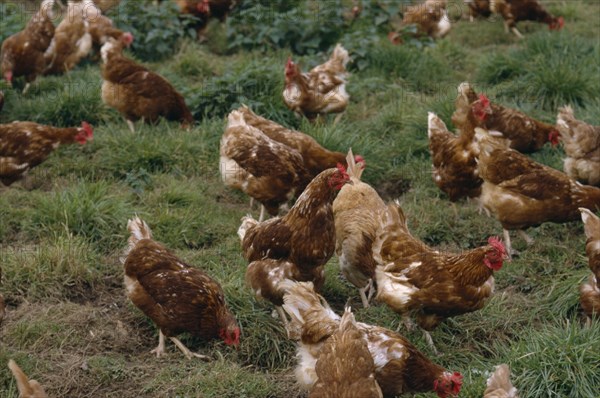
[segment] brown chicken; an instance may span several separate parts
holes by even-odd
[[[243,218],[238,233],[241,240],[244,257],[249,263],[246,278],[257,297],[269,300],[277,307],[277,311],[283,316],[281,307],[284,291],[281,287],[281,282],[285,280],[313,281],[319,290],[324,281],[324,266],[334,253],[335,245],[335,228],[332,207],[332,203],[338,191],[349,181],[349,177],[342,165],[338,168],[328,169],[319,174],[306,188],[293,207],[285,216],[260,223],[248,216]],[[282,316],[282,321],[286,324],[286,317]]]
[[[468,6],[469,10],[469,14],[471,22],[473,22],[475,17],[488,18],[492,13],[490,7],[490,0],[464,0],[464,3]]]
[[[243,191],[262,205],[259,221],[263,221],[265,210],[272,216],[276,216],[281,208],[296,195],[302,192],[310,180],[310,176],[304,165],[303,157],[297,150],[270,138],[259,129],[247,124],[245,113],[238,111],[232,111],[228,117],[228,123],[220,144],[220,170],[223,181],[226,185]]]
[[[371,297],[375,290],[373,280],[376,264],[372,254],[372,245],[375,239],[381,221],[379,216],[380,210],[385,209],[385,203],[371,186],[361,181],[360,178],[365,167],[365,161],[361,158],[356,161],[351,151],[348,155],[348,172],[351,183],[343,187],[333,203],[333,210],[336,232],[336,253],[338,257],[341,271],[347,280],[358,288],[363,306],[367,309]]]
[[[184,99],[167,80],[143,66],[126,57],[122,54],[124,43],[111,38],[102,46],[101,53],[103,63],[101,72],[103,80],[102,91],[102,99],[105,104],[115,109],[123,115],[131,131],[135,131],[134,122],[140,119],[148,123],[155,123],[162,117],[171,121],[180,121],[185,128],[189,127],[194,121],[193,117],[186,104]]]
[[[484,208],[498,219],[503,226],[505,242],[510,253],[512,249],[510,241],[509,230],[518,230],[520,235],[529,243],[533,241],[522,230],[548,222],[560,223],[577,220],[579,216],[578,208],[583,207],[595,210],[600,208],[600,188],[583,185],[572,179],[562,172],[536,162],[521,153],[506,147],[501,138],[493,137],[485,130],[476,128],[479,176],[484,180],[480,200]]]
[[[236,5],[237,1],[235,0],[173,0],[178,6],[182,14],[190,14],[197,18],[197,20],[194,25],[199,39],[203,38],[206,27],[211,17],[217,19],[221,22],[224,22],[231,9]]]
[[[318,378],[309,394],[309,398],[382,398],[383,394],[375,378],[375,364],[368,347],[364,332],[358,326],[350,309],[347,307],[339,323],[339,328],[324,344],[315,366],[315,371]]]
[[[440,189],[447,194],[450,200],[454,202],[464,197],[475,198],[480,195],[482,181],[478,174],[475,151],[473,149],[474,130],[463,128],[457,136],[450,132],[443,121],[436,115],[430,112],[428,116],[428,131],[429,145],[433,166],[433,180]]]
[[[85,0],[78,2],[69,0],[66,14],[61,22],[56,28],[54,36],[50,45],[47,49],[45,55],[46,68],[43,74],[50,75],[57,75],[72,70],[83,58],[87,57],[92,48],[92,38],[89,32],[89,23],[86,17],[88,9],[92,12],[97,10],[92,0]]]
[[[516,27],[516,23],[520,21],[534,21],[548,24],[551,30],[558,30],[562,29],[564,25],[564,21],[563,17],[555,17],[545,10],[538,0],[490,0],[490,8],[492,12],[499,14],[503,17],[506,33],[510,29],[518,38],[523,38],[523,36]]]
[[[462,83],[459,87],[459,95],[455,103],[456,110],[452,117],[453,123],[462,131],[470,131],[477,127],[500,133],[509,140],[510,147],[524,153],[539,151],[548,141],[555,147],[559,141],[559,133],[556,126],[536,120],[517,110],[512,109],[493,103],[483,94],[478,95],[468,83]]]
[[[288,146],[298,151],[302,157],[304,165],[308,172],[310,180],[307,183],[324,170],[335,167],[339,163],[346,165],[346,154],[339,152],[331,151],[323,147],[312,137],[299,131],[290,130],[270,120],[261,117],[253,113],[248,107],[242,106],[237,110],[242,113],[247,124],[260,130],[270,138]]]
[[[564,147],[567,156],[564,161],[564,170],[567,175],[583,183],[596,186],[600,186],[600,126],[593,126],[581,121],[575,119],[572,108],[568,106],[559,109],[559,113],[557,119],[557,127],[561,137]]]
[[[55,29],[51,19],[53,18],[52,11],[54,4],[54,0],[43,0],[39,10],[31,19],[23,30],[7,38],[2,44],[0,60],[1,71],[5,80],[11,85],[14,78],[23,76],[27,83],[22,93],[26,93],[31,84],[37,77],[43,73],[46,68],[46,61],[44,55],[54,37]]]
[[[420,4],[408,7],[403,16],[402,25],[415,25],[417,29],[417,35],[431,37],[435,39],[442,38],[448,34],[451,28],[451,24],[446,10],[447,4],[447,0],[427,0]]]
[[[302,73],[299,67],[289,57],[285,69],[285,88],[283,94],[283,98],[287,107],[298,114],[306,117],[311,121],[315,121],[319,115],[323,115],[331,113],[340,113],[335,121],[337,122],[348,105],[349,97],[345,87],[348,76],[346,65],[349,60],[348,51],[343,48],[341,44],[337,44],[329,60],[306,73]]]
[[[434,391],[440,397],[458,396],[462,383],[462,375],[456,372],[452,373],[433,363],[401,335],[381,327],[361,323],[357,323],[358,329],[362,332],[375,366],[375,377],[385,397],[394,397],[405,393]],[[317,381],[316,365],[320,355],[329,338],[339,330],[340,317],[332,311],[325,299],[315,292],[311,283],[301,283],[286,281],[283,286],[286,291],[284,298],[284,308],[291,319],[290,329],[292,337],[298,341],[298,365],[295,372],[299,384],[306,389],[310,389]]]
[[[204,339],[221,338],[228,345],[239,345],[240,330],[234,317],[226,305],[223,291],[220,284],[200,269],[187,264],[182,261],[161,244],[153,240],[151,231],[145,222],[137,217],[128,221],[128,229],[131,233],[124,259],[125,285],[129,299],[159,327],[159,345],[151,352],[160,357],[165,351],[165,336],[170,338],[188,359],[195,357],[204,358],[206,357],[192,352],[175,336],[186,332]]]
[[[487,379],[487,386],[483,398],[518,398],[518,391],[512,384],[510,380],[510,370],[507,364],[497,365],[494,373]]]
[[[504,260],[508,258],[505,248],[501,241],[494,237],[490,237],[487,245],[457,254],[440,252],[431,248],[413,236],[408,229],[402,209],[396,204],[390,204],[383,215],[384,221],[373,245],[375,258],[378,265],[375,271],[375,276],[378,289],[377,299],[385,303],[396,312],[402,314],[406,322],[410,325],[410,317],[415,316],[419,326],[424,329],[427,341],[434,348],[431,338],[427,332],[434,329],[446,318],[480,310],[493,292],[494,284],[494,272],[502,268]]]
[[[591,318],[594,312],[598,318],[600,315],[600,219],[588,209],[580,208],[581,215],[584,225],[585,233],[587,237],[586,248],[586,252],[588,259],[590,268],[592,272],[588,282],[582,284],[580,288],[580,301],[585,314]]]
[[[40,383],[35,380],[30,380],[20,367],[19,367],[15,361],[11,359],[8,363],[8,366],[14,376],[17,383],[17,387],[19,391],[19,398],[47,398],[47,395],[44,390]]]
[[[7,186],[22,178],[32,168],[40,164],[61,144],[71,144],[76,142],[82,145],[93,138],[93,128],[87,123],[82,121],[82,128],[58,128],[30,122],[14,122],[0,125],[0,182]]]

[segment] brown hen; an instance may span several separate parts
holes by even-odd
[[[338,191],[349,181],[349,176],[341,165],[339,169],[328,169],[319,174],[306,188],[293,207],[285,216],[260,223],[248,216],[243,218],[238,233],[241,240],[244,257],[249,263],[246,277],[256,296],[270,300],[281,314],[280,307],[284,291],[281,287],[281,282],[288,279],[314,282],[319,289],[324,282],[324,266],[334,253],[335,243],[335,228],[332,207],[332,203]],[[282,320],[285,324],[286,320],[283,315]]]
[[[580,288],[580,301],[585,314],[590,318],[595,314],[600,317],[600,218],[598,217],[588,209],[580,208],[581,216],[584,223],[585,233],[587,237],[586,248],[586,252],[589,263],[589,267],[592,272],[588,282],[582,284]]]
[[[377,285],[377,299],[385,303],[405,318],[406,322],[410,324],[410,316],[416,316],[418,325],[426,331],[434,329],[446,318],[480,310],[493,292],[494,284],[494,272],[500,270],[508,256],[501,241],[494,237],[488,238],[488,244],[459,254],[441,252],[431,248],[413,236],[408,229],[403,211],[398,204],[390,204],[384,214],[384,221],[373,246],[374,256],[378,264],[375,273]],[[425,336],[429,344],[434,348],[431,338],[425,331]]]
[[[585,184],[600,186],[600,126],[593,126],[581,121],[575,119],[572,108],[568,106],[559,109],[559,113],[557,119],[557,127],[561,137],[567,157],[564,160],[564,170],[567,175]]]
[[[147,123],[156,123],[161,117],[171,121],[182,121],[182,127],[189,127],[194,121],[193,117],[186,104],[184,99],[167,80],[143,66],[126,57],[122,54],[124,43],[110,38],[102,47],[101,52],[103,63],[101,72],[103,80],[102,91],[102,99],[105,104],[115,109],[124,116],[131,131],[135,131],[134,122],[141,119]]]
[[[458,87],[459,94],[455,102],[456,110],[452,116],[452,120],[456,127],[462,131],[473,131],[475,127],[497,132],[507,139],[510,147],[524,153],[539,151],[548,141],[554,146],[558,145],[559,134],[556,126],[536,120],[517,110],[493,103],[483,94],[478,95],[468,83],[463,83]]]
[[[165,336],[175,343],[189,360],[192,356],[207,358],[191,351],[175,336],[186,332],[204,339],[221,338],[228,345],[239,345],[240,330],[234,317],[227,307],[223,291],[220,284],[200,269],[187,264],[182,261],[161,244],[153,240],[151,231],[146,223],[137,217],[128,221],[128,229],[131,233],[124,259],[125,283],[127,294],[131,301],[159,327],[159,344],[153,351],[159,358],[165,351]]]
[[[319,115],[334,113],[341,113],[336,119],[336,123],[348,105],[349,97],[345,87],[348,76],[346,65],[349,60],[348,51],[338,44],[335,48],[329,60],[323,64],[317,66],[308,72],[302,73],[299,67],[289,57],[285,69],[285,88],[283,94],[283,98],[287,107],[298,114],[306,117],[311,121],[315,121]]]
[[[518,38],[523,38],[523,36],[516,27],[516,23],[520,21],[533,21],[548,24],[551,30],[560,30],[564,25],[564,21],[563,17],[555,17],[545,10],[538,0],[490,0],[490,7],[491,11],[501,15],[504,20],[504,26],[507,33],[510,29]]]
[[[247,123],[245,113],[238,111],[232,111],[228,117],[228,123],[220,144],[220,172],[225,185],[241,190],[262,204],[259,221],[263,221],[265,210],[272,216],[276,216],[282,206],[286,206],[287,202],[302,192],[311,179],[309,174],[304,165],[302,155],[295,149],[272,139],[262,131]]]
[[[26,93],[31,84],[38,76],[42,74],[46,68],[46,64],[45,53],[50,45],[55,33],[55,28],[52,22],[52,9],[54,5],[54,0],[43,0],[39,10],[31,19],[23,30],[5,39],[2,45],[0,59],[0,64],[2,75],[11,86],[13,78],[24,76],[27,83],[22,93]]]
[[[383,394],[375,378],[375,365],[363,332],[358,326],[350,309],[347,307],[339,323],[339,328],[324,344],[315,366],[315,371],[318,378],[309,394],[309,398],[382,398]]]
[[[401,335],[381,327],[360,323],[356,323],[358,330],[362,332],[375,366],[375,378],[385,397],[394,397],[405,393],[435,391],[439,397],[458,396],[462,383],[462,374],[449,372],[431,361]],[[320,355],[329,338],[339,330],[340,318],[329,306],[323,297],[316,293],[311,283],[286,281],[283,287],[286,291],[284,298],[284,308],[291,319],[290,327],[291,335],[298,343],[297,357],[299,362],[295,371],[297,381],[305,389],[310,389],[318,380],[316,368]]]
[[[505,242],[510,253],[512,249],[510,241],[509,230],[518,230],[520,235],[529,243],[533,241],[522,231],[526,228],[539,225],[546,222],[560,223],[577,220],[580,216],[578,208],[583,207],[594,210],[600,208],[600,188],[583,185],[559,171],[536,162],[517,151],[507,148],[502,138],[493,137],[485,130],[476,128],[476,137],[478,152],[478,164],[479,176],[483,179],[482,192],[479,198],[484,208],[500,221],[504,229]]]
[[[0,125],[0,182],[7,186],[22,178],[32,168],[40,164],[48,157],[50,153],[63,144],[71,144],[76,142],[82,145],[93,138],[93,128],[84,121],[81,128],[58,128],[30,122],[12,122],[14,123]]]

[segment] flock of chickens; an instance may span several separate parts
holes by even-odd
[[[390,397],[409,392],[435,391],[440,398],[459,394],[463,377],[434,363],[397,332],[356,321],[349,307],[340,318],[319,293],[324,283],[326,262],[336,253],[343,276],[358,289],[365,309],[373,296],[403,317],[406,328],[420,327],[432,350],[437,353],[429,332],[447,318],[481,309],[494,290],[494,275],[513,254],[509,231],[516,230],[530,243],[524,229],[548,222],[562,223],[582,218],[588,239],[586,249],[593,275],[581,288],[581,305],[587,317],[600,312],[600,219],[594,214],[600,207],[600,129],[576,119],[570,106],[559,109],[556,126],[544,123],[493,102],[466,82],[459,86],[452,121],[459,133],[454,135],[434,113],[429,114],[428,132],[435,184],[453,201],[472,198],[483,211],[499,220],[504,229],[504,241],[490,236],[486,245],[461,253],[439,252],[412,235],[400,203],[386,203],[371,186],[360,180],[368,162],[361,156],[330,151],[302,132],[291,130],[258,115],[244,105],[230,113],[220,147],[220,172],[225,185],[241,190],[261,204],[260,220],[245,216],[238,230],[243,254],[248,263],[246,280],[257,297],[272,302],[289,338],[298,342],[297,381],[315,397]],[[55,30],[52,20],[54,0],[45,0],[24,30],[10,37],[2,45],[2,74],[8,82],[22,76],[28,84],[40,75],[63,73],[71,69],[97,46],[102,62],[102,100],[122,114],[133,132],[136,120],[153,123],[161,117],[180,122],[185,129],[195,122],[183,98],[165,79],[122,54],[134,37],[114,27],[92,0],[68,1],[67,15]],[[166,336],[189,358],[203,356],[185,347],[177,337],[183,331],[207,339],[220,337],[227,345],[238,346],[242,333],[217,281],[198,268],[185,263],[153,238],[150,226],[137,217],[128,221],[129,239],[123,260],[127,297],[159,326],[159,344],[152,352],[159,356],[165,352]],[[338,120],[350,100],[346,91],[348,52],[338,43],[328,61],[304,74],[290,58],[285,66],[284,102],[292,111],[313,121],[335,112]],[[29,169],[41,163],[59,144],[85,143],[94,137],[92,128],[85,122],[78,128],[60,129],[28,122],[15,122],[0,126],[0,181],[7,186],[23,177]],[[516,21],[532,18],[561,28],[563,20],[548,15],[536,0],[470,1],[471,16],[498,12],[517,35]],[[415,22],[428,35],[430,18],[414,16],[420,13],[438,15],[437,28],[445,29],[445,1],[428,0],[405,14],[406,23]],[[564,173],[538,163],[523,154],[563,142],[566,154]],[[507,365],[500,365],[490,379],[484,397],[517,397],[516,389],[509,383]],[[39,383],[30,381],[12,360],[9,364],[23,396],[45,396]],[[196,11],[210,15],[211,1],[196,1]]]

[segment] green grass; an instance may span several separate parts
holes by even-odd
[[[312,125],[295,117],[282,103],[283,65],[291,52],[305,69],[324,61],[328,55],[312,51],[322,42],[282,48],[249,44],[253,50],[232,50],[227,42],[240,20],[229,26],[211,23],[208,42],[199,44],[186,39],[161,52],[174,55],[146,65],[167,77],[184,95],[198,122],[187,132],[175,123],[162,122],[155,126],[139,126],[132,135],[120,116],[100,102],[100,70],[92,61],[64,76],[39,78],[25,97],[20,92],[21,80],[14,91],[0,83],[7,99],[0,121],[29,120],[61,126],[79,125],[85,119],[96,127],[94,141],[86,145],[62,147],[31,172],[28,180],[0,191],[0,289],[10,307],[0,330],[0,396],[17,397],[15,382],[3,364],[13,357],[29,375],[42,383],[51,396],[86,397],[305,397],[294,381],[295,344],[287,339],[268,302],[257,302],[244,280],[246,266],[236,232],[241,217],[250,212],[246,196],[223,187],[218,173],[219,143],[227,113],[244,102],[261,115],[310,134],[327,147],[344,152],[349,147],[366,158],[368,167],[363,177],[387,199],[400,198],[412,231],[424,241],[442,250],[461,251],[483,244],[489,236],[502,234],[500,223],[478,213],[473,203],[459,202],[455,212],[432,180],[427,138],[427,111],[436,111],[449,126],[457,85],[466,80],[501,104],[519,108],[541,120],[554,122],[557,106],[572,103],[578,118],[600,125],[599,66],[600,5],[595,1],[544,1],[552,11],[566,17],[564,32],[548,32],[546,26],[533,23],[518,24],[525,37],[524,41],[504,33],[501,20],[469,22],[460,18],[462,0],[450,1],[453,29],[449,36],[431,46],[391,46],[385,37],[388,27],[383,9],[365,8],[365,18],[344,25],[339,37],[354,38],[347,44],[355,58],[348,86],[352,101],[341,122]],[[600,335],[597,321],[587,328],[580,313],[578,285],[589,275],[584,249],[585,239],[580,221],[562,225],[546,224],[528,231],[536,242],[528,248],[519,237],[512,242],[522,254],[496,274],[496,292],[483,310],[448,320],[431,334],[442,354],[435,361],[465,376],[461,397],[481,398],[487,377],[497,364],[509,363],[521,398],[556,397],[593,398],[600,382]],[[220,282],[243,333],[238,351],[218,341],[207,342],[183,334],[182,339],[190,348],[214,358],[211,362],[187,361],[169,341],[166,356],[158,359],[148,352],[158,343],[156,328],[125,296],[119,259],[127,240],[126,221],[137,213],[149,223],[156,238],[174,250],[183,260],[203,269]],[[339,314],[349,298],[358,320],[396,329],[401,323],[398,316],[381,303],[362,310],[357,290],[342,278],[335,257],[327,265],[323,294]],[[554,168],[562,168],[563,149],[545,148],[531,157]],[[409,332],[406,336],[428,355],[433,355],[420,332]],[[0,25],[13,32],[19,18],[11,13]],[[148,43],[140,42],[135,58],[149,60]],[[374,28],[372,16],[384,18]],[[145,21],[135,21],[130,26],[143,27]],[[336,24],[344,16],[335,11]]]

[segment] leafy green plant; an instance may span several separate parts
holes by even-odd
[[[162,1],[157,5],[153,2],[147,1],[125,0],[117,7],[109,12],[109,15],[120,29],[131,32],[135,38],[131,48],[137,57],[143,60],[152,61],[163,59],[174,54],[181,39],[185,37],[196,38],[196,33],[193,26],[196,21],[195,16],[180,13],[177,4],[171,1]]]

